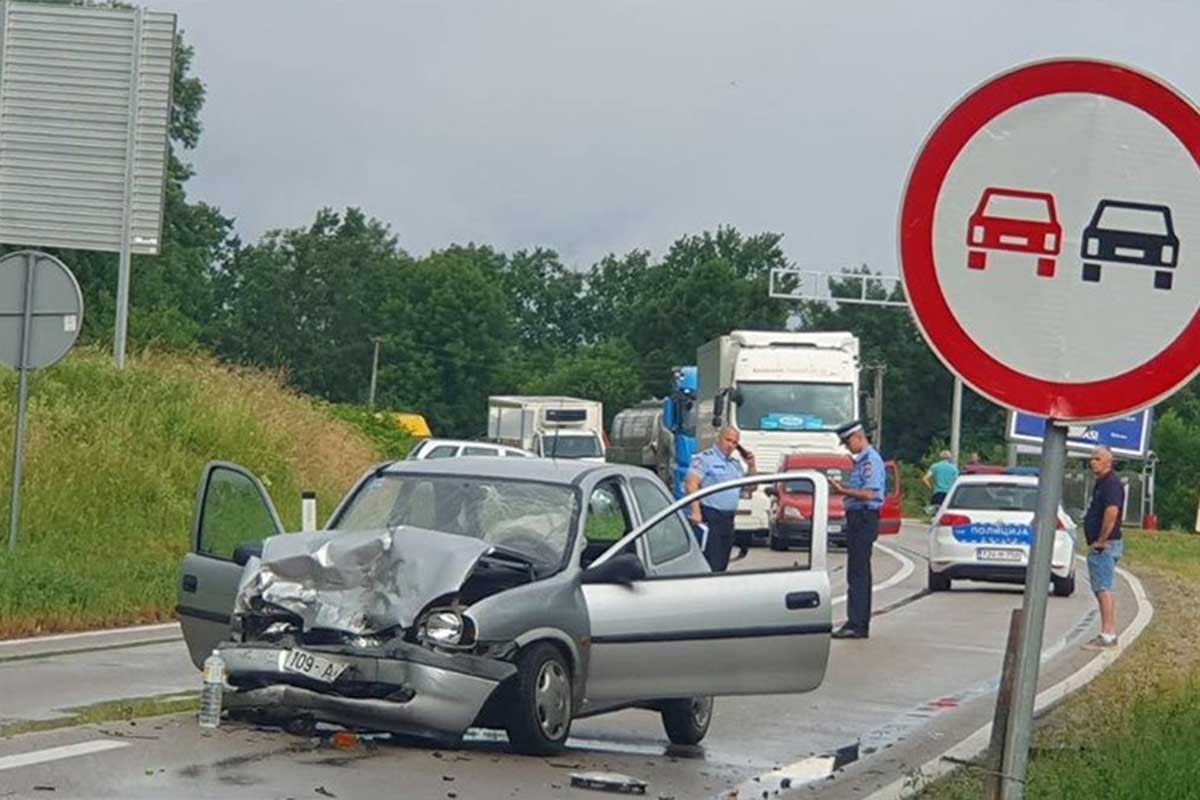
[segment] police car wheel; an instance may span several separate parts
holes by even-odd
[[[950,591],[951,587],[951,580],[948,576],[935,572],[930,567],[927,577],[927,585],[930,592]]]
[[[1074,593],[1075,587],[1075,575],[1064,578],[1051,575],[1052,590],[1055,596],[1064,597],[1069,597]]]
[[[661,707],[663,725],[669,739],[675,745],[695,745],[700,743],[705,736],[711,722],[714,700],[710,697],[695,697],[664,701]]]

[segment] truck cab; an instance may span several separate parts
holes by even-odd
[[[699,450],[711,447],[720,428],[728,423],[739,430],[742,445],[755,454],[760,471],[770,469],[792,453],[846,453],[836,434],[837,427],[859,417],[859,340],[849,332],[785,332],[735,331],[708,342],[698,350],[698,393],[695,419]],[[764,491],[742,499],[735,520],[736,529],[766,535],[769,525],[770,503]]]

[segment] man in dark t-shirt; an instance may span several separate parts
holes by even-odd
[[[1090,464],[1095,480],[1090,503],[1084,521],[1084,528],[1088,549],[1087,559],[1091,587],[1098,600],[1101,618],[1100,635],[1083,646],[1088,649],[1109,649],[1117,646],[1115,601],[1113,594],[1116,564],[1123,554],[1123,542],[1121,528],[1125,496],[1124,488],[1113,468],[1113,455],[1106,447],[1098,447],[1092,453]]]

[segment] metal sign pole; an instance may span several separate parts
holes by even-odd
[[[24,301],[18,364],[18,406],[14,439],[13,470],[10,511],[10,523],[8,545],[10,551],[15,550],[18,533],[20,506],[20,490],[23,462],[23,451],[25,427],[27,411],[29,354],[32,328],[35,269],[35,254],[31,251],[25,255]]]
[[[1026,576],[1023,606],[1023,630],[1013,692],[1013,702],[1004,741],[1001,800],[1021,800],[1024,796],[1044,628],[1051,563],[1065,468],[1067,429],[1048,419],[1044,436],[1038,486],[1035,533]]]
[[[963,381],[956,373],[954,377],[950,439],[950,449],[954,463],[959,463],[960,450]]]
[[[125,177],[121,240],[119,253],[116,319],[116,328],[114,336],[114,359],[118,369],[123,369],[125,365],[131,271],[131,251],[133,188],[135,168],[136,140],[134,132],[137,125],[138,103],[138,89],[141,63],[143,10],[137,7],[134,12],[134,22],[132,34],[133,51],[130,65],[127,139],[126,144]]]

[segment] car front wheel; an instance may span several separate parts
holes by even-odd
[[[512,704],[506,728],[511,743],[518,752],[537,755],[550,754],[561,750],[568,736],[572,720],[572,688],[570,670],[560,651],[550,643],[542,642],[531,645],[520,654],[517,662],[518,672],[514,679]]]
[[[664,701],[661,713],[665,731],[671,743],[679,745],[695,745],[700,743],[705,736],[711,722],[713,706],[713,699],[709,697],[695,697],[691,698]]]

